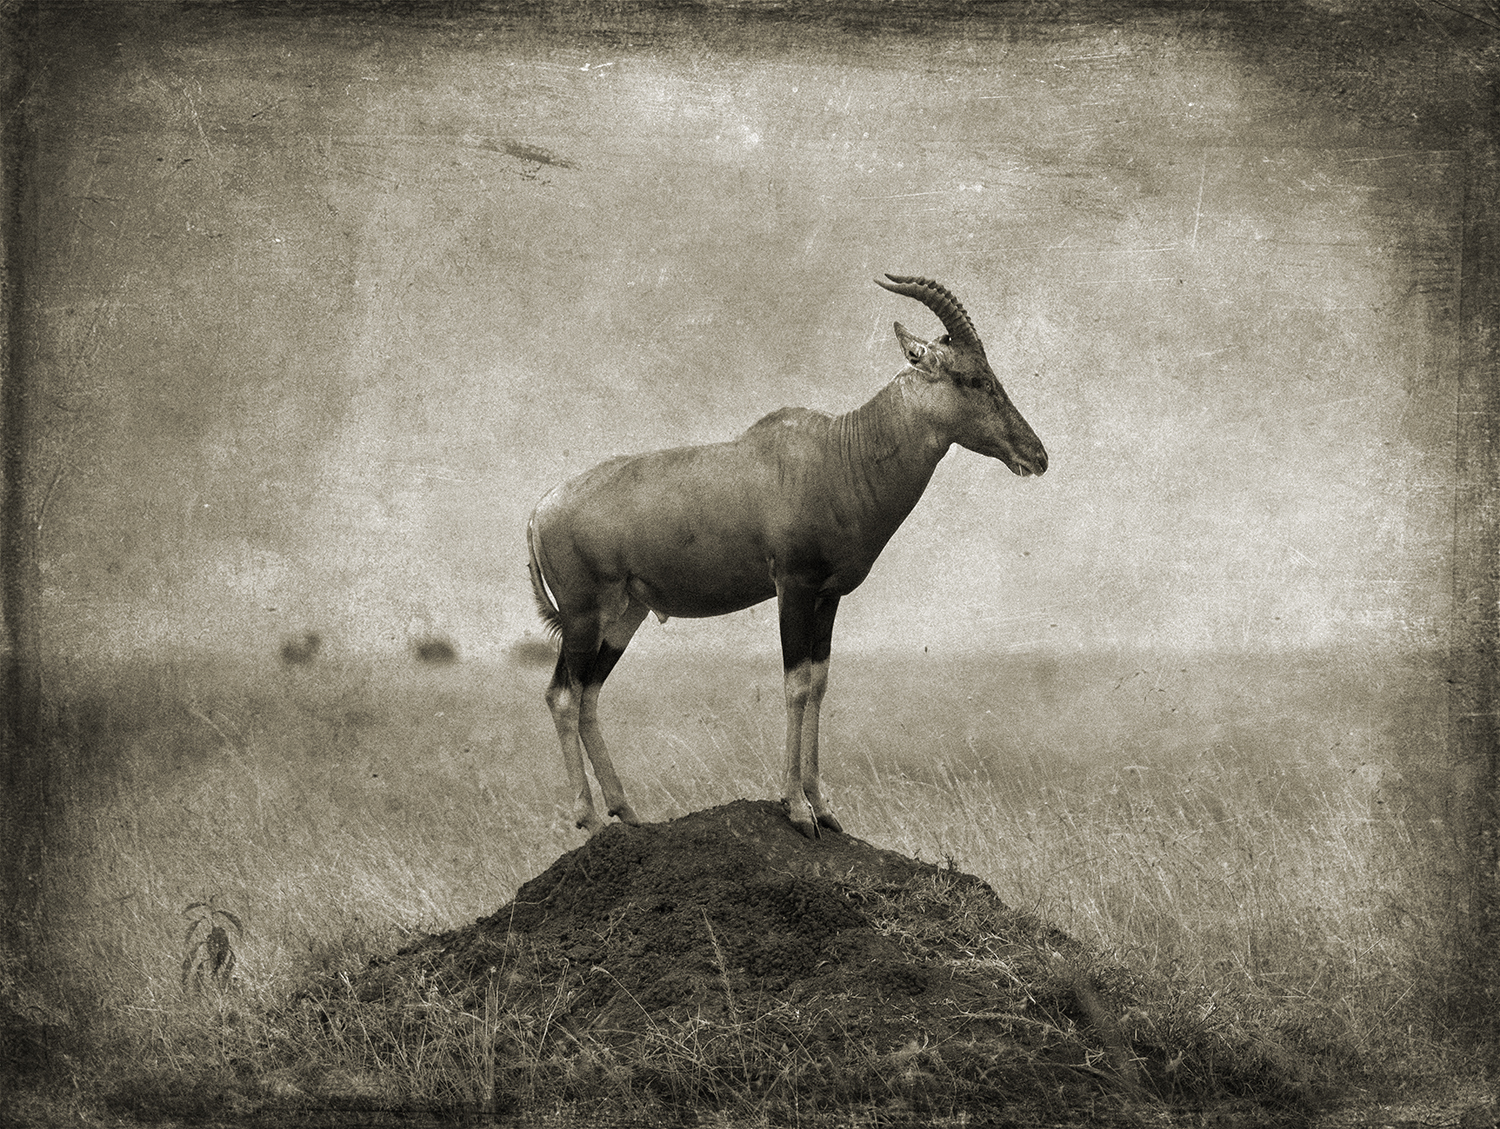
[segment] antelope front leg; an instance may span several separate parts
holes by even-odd
[[[819,779],[819,726],[821,705],[827,686],[829,660],[811,662],[806,706],[803,714],[800,747],[800,787],[818,825],[840,833],[843,828],[821,799]]]
[[[816,816],[811,807],[803,785],[801,747],[810,689],[812,662],[804,661],[784,672],[784,687],[787,719],[785,754],[781,798],[787,809],[790,821],[808,838],[817,838]]]
[[[821,800],[818,770],[818,739],[820,706],[826,687],[832,628],[838,604],[838,597],[819,598],[815,593],[779,584],[779,607],[784,666],[784,682],[787,722],[782,795],[791,822],[808,838],[817,838],[819,825],[840,832],[841,826]]]

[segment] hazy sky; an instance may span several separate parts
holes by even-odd
[[[870,281],[885,271],[935,276],[965,303],[1012,398],[1048,447],[1052,469],[1032,481],[956,448],[866,583],[842,605],[835,646],[936,651],[1435,646],[1447,640],[1454,496],[1454,324],[1462,182],[1454,154],[1417,145],[1421,102],[1387,113],[1287,87],[1284,74],[1212,24],[1124,18],[1051,25],[996,17],[919,30],[642,14],[617,25],[583,7],[566,20],[273,19],[164,9],[48,39],[30,98],[39,239],[31,275],[32,484],[43,524],[41,609],[59,654],[201,645],[272,652],[282,636],[313,628],[335,653],[392,651],[433,632],[484,658],[539,630],[525,573],[524,524],[531,505],[553,484],[613,454],[728,438],[785,403],[841,412],[867,401],[902,365],[890,322],[935,336],[936,318]],[[721,620],[646,625],[637,646],[775,647],[775,613],[765,606]]]

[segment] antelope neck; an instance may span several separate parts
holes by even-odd
[[[859,525],[889,536],[916,504],[950,443],[944,442],[922,418],[907,393],[905,373],[892,381],[865,405],[832,419],[831,428],[835,442],[833,448],[850,501],[858,508],[853,516]]]

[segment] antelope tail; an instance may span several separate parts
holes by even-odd
[[[561,614],[556,600],[544,577],[539,556],[538,537],[534,514],[527,523],[528,568],[539,615],[545,623],[550,634],[557,636],[561,633]]]

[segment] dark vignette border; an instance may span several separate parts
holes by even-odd
[[[628,2],[589,12],[583,29],[569,26],[587,4],[504,3],[497,0],[184,0],[172,7],[206,21],[323,20],[431,26],[473,18],[542,17],[565,35],[642,40],[729,32],[761,42],[789,42],[814,30],[902,32],[914,36],[1005,21],[1055,30],[1097,23],[1149,22],[1154,28],[1217,37],[1288,95],[1339,108],[1357,127],[1398,147],[1457,151],[1465,168],[1461,282],[1457,328],[1456,483],[1452,549],[1454,583],[1449,712],[1455,757],[1469,766],[1449,798],[1461,835],[1455,935],[1455,982],[1439,986],[1451,1023],[1494,1045],[1500,1041],[1500,555],[1496,494],[1500,470],[1500,139],[1500,18],[1491,4],[1414,0],[1406,3],[1204,0],[1049,2],[908,0],[792,5],[761,0],[739,3]],[[53,787],[31,596],[37,589],[36,531],[47,485],[26,459],[33,412],[26,381],[27,269],[39,245],[28,173],[33,144],[25,102],[44,11],[50,25],[160,18],[166,6],[112,3],[107,0],[0,0],[0,217],[5,276],[0,281],[0,535],[0,585],[4,623],[0,840],[5,863],[0,875],[0,939],[12,952],[35,953],[45,933],[43,865]]]

